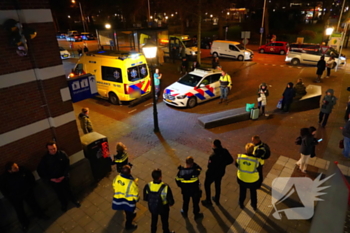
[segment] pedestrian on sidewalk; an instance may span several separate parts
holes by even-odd
[[[122,167],[125,165],[129,165],[131,168],[132,166],[128,161],[127,147],[121,142],[118,142],[116,145],[116,153],[118,154],[114,155],[113,165],[115,163],[117,172],[121,173]]]
[[[290,81],[287,85],[287,86],[283,93],[282,98],[282,110],[285,112],[289,112],[290,106],[292,104],[294,96],[295,96],[295,92],[293,88],[293,83],[291,82]]]
[[[320,58],[320,59],[317,64],[317,72],[316,70],[317,77],[316,82],[319,83],[321,82],[321,80],[323,73],[326,68],[326,64],[324,55],[323,54]]]
[[[269,96],[269,92],[266,83],[262,83],[259,85],[258,94],[257,92],[258,98],[258,105],[259,111],[262,110],[261,112],[261,116],[262,115],[268,116],[268,114],[265,114],[265,107],[267,103],[267,97]]]
[[[85,107],[81,109],[83,110],[82,111],[79,115],[78,118],[80,122],[80,124],[84,134],[86,134],[92,132],[93,132],[92,124],[90,119],[89,116],[89,108]]]
[[[329,116],[332,111],[333,108],[336,103],[337,99],[334,95],[334,91],[333,89],[329,89],[326,91],[326,95],[323,98],[321,107],[319,115],[319,125],[320,123],[322,127],[325,127],[327,123]]]
[[[158,99],[160,90],[160,81],[162,77],[162,75],[159,70],[158,67],[156,70],[155,68],[154,77],[155,93],[155,98]]]
[[[89,52],[89,50],[87,46],[85,45],[84,44],[83,50],[85,54],[88,52]]]
[[[306,89],[306,87],[302,81],[302,79],[298,79],[296,84],[294,86],[295,97],[293,98],[296,100],[300,100],[303,96],[307,94]]]
[[[222,71],[221,76],[219,80],[220,84],[220,94],[221,92],[220,100],[219,104],[220,104],[224,101],[227,102],[227,99],[228,93],[231,87],[232,82],[231,79],[230,75],[228,74],[224,71]]]
[[[192,64],[191,71],[195,71],[193,70],[200,68],[200,64],[196,61],[195,60]]]
[[[78,208],[81,206],[77,199],[71,190],[70,183],[70,174],[69,176],[70,163],[68,155],[63,151],[57,149],[57,145],[54,141],[50,141],[45,145],[48,151],[42,158],[38,166],[37,171],[39,175],[43,180],[48,182],[55,192],[61,204],[61,209],[63,212],[67,211],[68,203],[68,199]]]
[[[176,45],[172,46],[171,53],[171,55],[173,63],[175,63],[178,58],[178,50],[176,46],[174,46]]]
[[[83,52],[82,48],[79,46],[77,50],[79,58],[80,57],[81,57]]]
[[[35,179],[31,171],[24,167],[19,165],[14,162],[7,162],[5,166],[5,171],[2,175],[0,179],[0,190],[5,197],[7,198],[14,208],[17,215],[18,219],[22,226],[23,231],[27,230],[30,222],[28,217],[24,209],[24,202],[26,202],[31,209],[38,218],[45,219],[47,220],[48,218],[38,203],[36,198],[34,194],[34,189],[36,185]]]
[[[269,158],[271,154],[271,152],[269,146],[265,143],[263,143],[258,135],[256,135],[252,137],[252,142],[254,145],[253,157],[259,158],[260,165],[257,169],[259,173],[259,184],[258,188],[260,188],[262,184],[263,180],[263,167],[265,160]]]
[[[301,142],[300,149],[300,158],[297,162],[296,164],[303,173],[306,173],[306,170],[309,158],[313,151],[315,145],[314,138],[311,134],[309,128],[302,128],[300,131]]]
[[[227,149],[223,148],[220,140],[215,139],[213,143],[213,152],[209,157],[205,180],[204,183],[206,196],[206,200],[202,200],[202,204],[205,206],[212,206],[212,200],[218,205],[220,205],[221,183],[221,181],[225,173],[226,166],[233,163],[233,158]],[[213,182],[215,182],[215,196],[211,197],[211,189],[210,187]]]
[[[148,207],[151,214],[151,233],[156,233],[157,229],[158,215],[160,215],[162,223],[163,233],[175,233],[175,231],[169,231],[169,218],[170,206],[173,206],[175,202],[170,187],[162,181],[162,172],[159,168],[152,171],[152,175],[153,181],[145,185],[143,192],[144,196],[144,200],[148,202]]]
[[[136,204],[139,200],[139,189],[137,184],[137,180],[131,174],[131,167],[128,165],[124,165],[121,170],[121,174],[117,175],[113,182],[114,193],[115,192],[112,203],[112,210],[123,210],[126,216],[125,229],[128,230],[136,229],[138,224],[133,224],[133,220],[136,216],[135,209],[136,211]]]
[[[332,70],[335,62],[335,59],[332,55],[326,63],[327,74],[326,78],[329,78],[331,73],[331,68]]]
[[[218,66],[220,66],[219,57],[213,57],[212,62],[212,67],[213,69],[217,69]]]
[[[187,219],[188,208],[190,199],[192,198],[194,219],[198,219],[204,216],[200,213],[200,209],[199,204],[202,193],[200,187],[199,176],[202,169],[200,166],[195,163],[193,158],[194,157],[190,156],[186,158],[186,162],[185,166],[179,166],[178,169],[179,170],[175,179],[177,184],[181,188],[181,192],[183,197],[183,205],[181,211],[182,216]]]
[[[310,157],[311,158],[315,157],[316,155],[315,146],[318,145],[319,142],[317,138],[316,137],[317,130],[314,126],[310,126],[312,127],[309,127],[309,131],[313,139],[314,143]]]
[[[345,113],[344,118],[344,119],[346,123],[349,119],[350,109],[350,97],[349,95],[348,100]]]
[[[236,161],[237,171],[237,181],[239,185],[240,189],[239,198],[239,205],[241,209],[244,209],[244,203],[246,196],[246,190],[250,188],[251,204],[252,207],[255,211],[257,208],[257,190],[259,187],[259,175],[258,168],[260,165],[259,158],[254,157],[253,152],[255,147],[253,143],[247,143],[245,147],[246,154],[239,154]]]
[[[340,127],[341,130],[342,128],[342,134],[344,138],[344,146],[343,153],[344,157],[349,159],[350,157],[350,119],[348,119],[348,120],[344,127]]]
[[[188,70],[188,62],[186,57],[182,57],[181,67],[180,74],[187,74]]]

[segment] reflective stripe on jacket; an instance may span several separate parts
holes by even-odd
[[[114,196],[112,206],[113,210],[119,210],[134,211],[136,207],[136,203],[139,199],[139,190],[137,185],[135,181],[131,178],[126,178],[121,175],[119,175],[113,180]]]
[[[158,192],[160,188],[164,183],[165,182],[155,183],[153,181],[149,183],[148,182],[149,191],[154,192]],[[166,184],[162,191],[160,196],[161,196],[163,206],[164,205],[168,204],[167,203],[167,197],[168,187]],[[146,190],[146,194],[148,194],[148,190]]]
[[[238,168],[237,173],[237,177],[242,181],[247,183],[251,183],[255,182],[259,180],[259,174],[257,170],[257,168],[259,165],[259,159],[245,154],[239,154],[236,163],[237,161],[238,166],[236,167]]]
[[[266,150],[263,144],[264,143],[259,143],[261,144],[254,146],[253,156],[254,155],[256,155],[256,152],[259,151],[260,156],[259,154],[260,157],[257,157],[258,158],[261,165],[264,165],[264,160],[259,158],[261,158],[264,154],[265,156]]]
[[[118,154],[114,156],[114,163],[123,163],[127,158],[128,160],[128,156],[126,152],[124,152],[120,155]]]
[[[226,74],[225,75],[220,77],[219,82],[220,80],[220,85],[223,86],[230,86],[231,84],[231,79],[230,75]]]

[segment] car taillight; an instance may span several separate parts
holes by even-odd
[[[125,94],[129,94],[129,89],[128,91],[129,87],[128,84],[124,84],[124,92]]]
[[[70,73],[69,76],[70,78],[74,77],[74,73]]]

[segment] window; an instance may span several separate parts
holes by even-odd
[[[201,83],[201,84],[208,85],[218,81],[220,79],[221,75],[222,74],[215,74],[213,75],[207,76]]]
[[[75,68],[73,73],[76,75],[81,75],[85,74],[85,73],[83,69],[83,65],[84,64],[80,63],[78,64],[77,64]]]
[[[189,74],[187,74],[181,78],[178,82],[182,84],[187,85],[193,87],[197,86],[198,82],[202,79],[202,77],[195,75]]]
[[[283,43],[275,43],[275,46],[283,46]]]
[[[146,65],[147,64],[143,64],[141,65],[140,65],[128,68],[127,73],[128,71],[128,80],[132,82],[142,79],[143,79],[148,75],[148,71]]]
[[[122,83],[122,73],[120,68],[110,67],[102,66],[102,80],[110,81],[115,82]]]
[[[233,45],[229,45],[229,49],[232,51],[240,51]]]

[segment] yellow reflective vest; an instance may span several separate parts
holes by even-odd
[[[149,183],[148,182],[149,191],[154,192],[158,192],[160,188],[164,183],[165,182],[155,183],[153,181]],[[167,203],[167,197],[168,187],[166,184],[162,191],[160,196],[161,196],[163,206],[164,205],[168,204]],[[146,188],[146,194],[148,194],[148,190]]]
[[[223,86],[231,86],[231,78],[229,74],[225,74],[225,75],[220,77],[219,82],[220,80],[220,85]]]
[[[138,186],[134,180],[129,178],[127,178],[122,175],[119,175],[114,179],[113,184],[114,192],[113,205],[114,205],[113,209],[118,210],[126,210],[135,209],[136,207],[136,202],[139,201],[139,190]]]
[[[257,170],[257,168],[259,165],[259,159],[245,154],[239,154],[236,163],[238,164],[237,169],[238,167],[237,173],[237,177],[242,181],[247,183],[251,183],[255,182],[259,180],[259,174]]]

